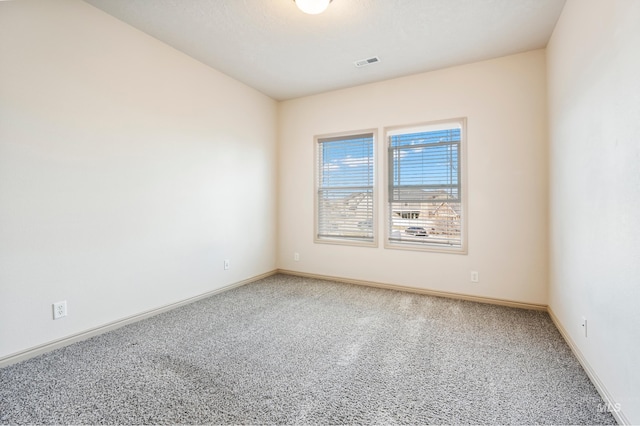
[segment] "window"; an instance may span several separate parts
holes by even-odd
[[[374,211],[374,136],[375,132],[316,138],[317,147],[316,238],[317,242],[333,242],[374,245]]]
[[[418,248],[465,252],[464,230],[463,173],[463,159],[465,123],[464,119],[452,120],[419,126],[392,129],[387,132],[388,146],[388,247]]]

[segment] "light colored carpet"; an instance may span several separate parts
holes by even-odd
[[[600,410],[604,403],[546,313],[288,276],[277,275],[0,370],[0,423],[7,424],[355,424],[616,424],[613,416]]]

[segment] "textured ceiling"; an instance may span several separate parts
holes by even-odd
[[[327,11],[320,15],[307,15],[299,11],[292,0],[84,0],[91,4],[210,66],[278,100],[283,100],[506,55],[545,47],[566,0],[333,0]],[[360,68],[354,67],[354,61],[378,55],[379,63]]]

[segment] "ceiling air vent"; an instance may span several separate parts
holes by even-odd
[[[375,56],[376,57],[373,57],[356,61],[354,63],[356,67],[361,67],[376,63],[380,61],[379,57]]]

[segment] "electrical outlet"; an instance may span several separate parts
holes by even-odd
[[[470,276],[470,278],[471,282],[478,283],[479,281],[479,273],[476,271],[471,271]]]
[[[224,262],[224,270],[228,270],[230,267],[230,263],[229,259],[225,259]]]
[[[586,339],[588,337],[587,330],[587,320],[583,315],[581,325],[583,329],[583,334]]]
[[[53,303],[52,307],[53,309],[53,319],[59,319],[63,317],[67,316],[67,302],[65,301],[61,301],[59,302]]]
[[[300,260],[300,256],[298,252],[295,252],[294,255],[294,261],[296,261],[296,262]]]

